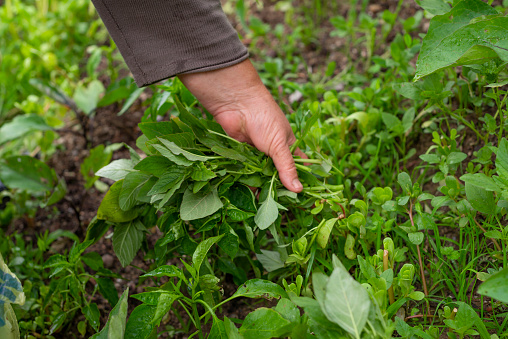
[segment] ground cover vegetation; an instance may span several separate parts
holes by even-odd
[[[299,0],[269,1],[223,1],[223,6],[247,46],[262,79],[289,118],[300,148],[310,159],[294,158],[304,189],[299,195],[284,189],[271,160],[249,145],[231,139],[176,78],[138,90],[89,1],[32,1],[4,0],[0,6],[0,338],[195,338],[508,338],[508,125],[508,22],[506,1],[430,0],[388,2]]]

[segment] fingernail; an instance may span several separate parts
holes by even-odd
[[[299,190],[303,189],[303,185],[302,184],[298,179],[294,179],[292,183],[294,188],[297,190]]]

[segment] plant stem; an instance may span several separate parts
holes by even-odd
[[[389,252],[388,250],[384,250],[383,255],[383,265],[384,271],[387,271],[389,268]],[[388,292],[390,304],[393,304],[395,301],[393,288],[393,284],[388,290]]]
[[[428,292],[426,280],[424,273],[424,267],[423,265],[421,253],[419,245],[417,245],[417,250],[420,268],[421,273],[421,277],[424,291],[425,296],[428,296]],[[410,202],[409,215],[410,221],[412,226],[414,227],[414,222],[412,212],[412,202]]]
[[[203,333],[202,333],[201,329],[200,318],[198,313],[196,304],[194,303],[192,304],[193,316],[195,320],[195,324],[198,331],[199,337],[200,339],[204,339]]]

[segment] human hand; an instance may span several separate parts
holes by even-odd
[[[206,72],[179,75],[180,79],[223,128],[228,135],[240,141],[249,143],[272,158],[278,171],[281,182],[288,189],[294,192],[299,192],[304,188],[298,178],[294,161],[289,148],[296,140],[288,121],[283,113],[269,92],[263,84],[256,71],[248,59],[238,64],[222,69]],[[294,153],[306,159],[305,154],[298,148]]]

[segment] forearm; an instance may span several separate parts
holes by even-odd
[[[144,86],[181,73],[210,71],[230,66],[242,61],[248,57],[247,51],[238,38],[237,34],[223,12],[219,0],[152,0],[148,1],[130,0],[92,0],[112,37],[117,45],[139,86]]]

